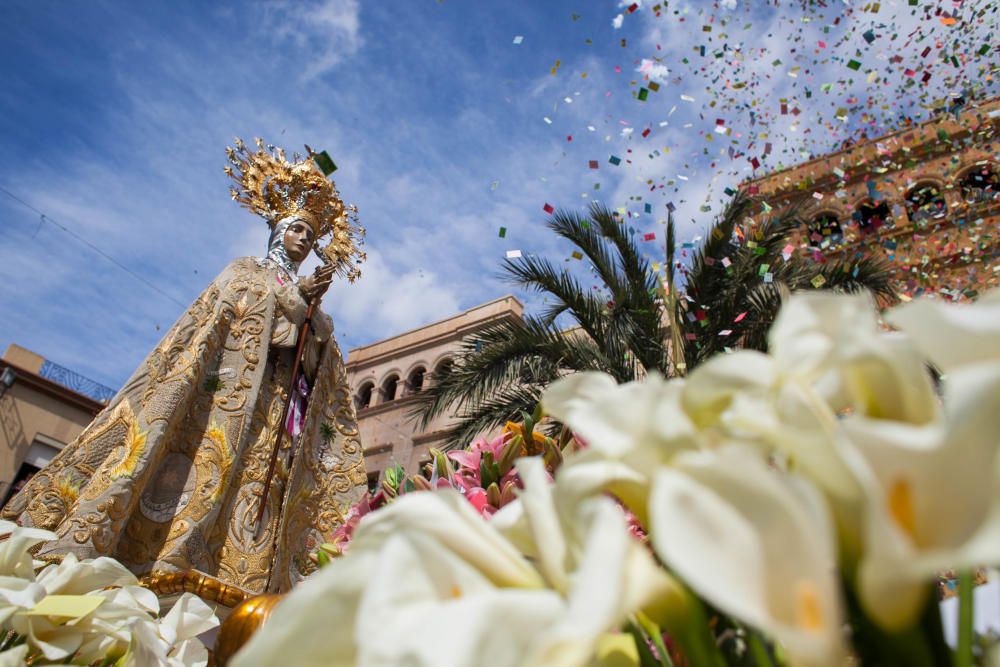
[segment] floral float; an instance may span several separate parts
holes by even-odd
[[[559,666],[610,665],[973,665],[997,659],[996,645],[974,644],[971,606],[972,570],[1000,563],[1000,293],[991,293],[972,306],[919,300],[888,312],[884,319],[899,331],[887,331],[867,297],[821,294],[791,296],[769,334],[770,353],[740,351],[712,358],[683,379],[650,378],[623,386],[594,372],[568,376],[549,388],[542,400],[545,411],[589,445],[566,453],[554,476],[539,452],[510,453],[511,434],[456,454],[435,454],[435,475],[421,482],[388,478],[396,496],[373,512],[374,503],[358,508],[338,545],[336,536],[319,570],[278,604],[271,619],[233,659],[237,667],[274,665]],[[959,572],[961,608],[956,648],[944,643],[935,589],[938,573],[951,567]],[[634,536],[628,515],[649,535],[648,544]]]

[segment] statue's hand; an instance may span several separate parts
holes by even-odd
[[[307,301],[321,299],[327,290],[332,280],[334,266],[329,264],[324,264],[317,268],[313,274],[304,278],[299,281],[300,292]]]

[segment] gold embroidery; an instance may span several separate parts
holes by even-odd
[[[117,464],[112,467],[110,474],[112,480],[127,476],[132,476],[138,464],[140,455],[144,452],[148,431],[140,431],[137,420],[129,408],[126,418],[128,425],[128,430],[124,445],[124,456]],[[121,404],[127,408],[128,404],[126,400]]]
[[[276,303],[273,271],[246,257],[232,262],[179,319],[114,399],[77,440],[62,450],[3,511],[3,517],[56,531],[58,539],[43,548],[38,557],[53,558],[70,551],[81,557],[114,555],[136,572],[198,570],[249,592],[286,588],[311,570],[308,554],[343,520],[341,509],[361,496],[365,481],[361,445],[342,361],[334,340],[308,342],[309,354],[316,359],[316,375],[303,433],[293,457],[290,439],[283,433],[281,457],[261,526],[254,525],[264,479],[289,380],[292,349],[273,344],[275,330],[285,318]],[[324,438],[319,429],[322,423],[333,425],[333,437]]]

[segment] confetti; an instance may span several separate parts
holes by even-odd
[[[554,207],[552,207],[549,203],[545,203],[543,207],[543,211],[551,215],[554,211]]]
[[[324,176],[328,176],[337,170],[337,166],[332,160],[327,151],[324,150],[313,155],[313,160],[322,172]]]
[[[521,250],[508,250],[506,253],[506,258],[510,259],[517,258],[521,258],[522,254]]]
[[[513,44],[518,45],[519,45],[523,42],[524,38],[524,37],[520,35],[513,37]]]
[[[506,236],[507,228],[502,226],[499,229],[499,238],[505,238]]]

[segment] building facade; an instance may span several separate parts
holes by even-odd
[[[417,394],[429,386],[433,372],[451,361],[466,336],[500,321],[523,321],[523,305],[513,296],[504,296],[451,317],[350,351],[346,360],[348,381],[354,396],[370,487],[375,485],[384,469],[397,463],[413,474],[429,459],[428,449],[443,446],[443,432],[451,422],[448,416],[439,417],[423,430],[411,416]],[[0,385],[0,472],[0,507],[60,450],[79,435],[114,395],[114,391],[57,365],[18,345],[11,344],[0,361],[0,374],[9,369],[13,372],[10,388]]]
[[[509,295],[475,307],[449,318],[349,351],[346,361],[348,380],[355,397],[361,441],[365,450],[365,461],[370,487],[374,486],[383,471],[393,464],[401,465],[409,473],[416,473],[422,464],[429,461],[428,449],[443,445],[442,433],[450,423],[450,418],[443,416],[436,419],[425,429],[421,429],[410,415],[415,407],[416,395],[428,387],[434,372],[444,364],[450,364],[465,337],[485,327],[501,321],[523,321],[523,304],[514,297]]]
[[[36,472],[46,464],[68,443],[75,439],[103,408],[113,391],[51,362],[25,348],[10,344],[0,361],[0,373],[5,373],[11,384],[0,386],[0,464],[0,507]]]
[[[859,142],[816,159],[745,183],[743,189],[764,201],[763,210],[778,213],[797,206],[808,224],[798,234],[799,247],[821,262],[859,254],[881,254],[891,263],[896,290],[903,301],[930,292],[952,300],[967,300],[1000,283],[1000,115],[1000,98],[993,98],[940,115],[931,120],[879,138]]]

